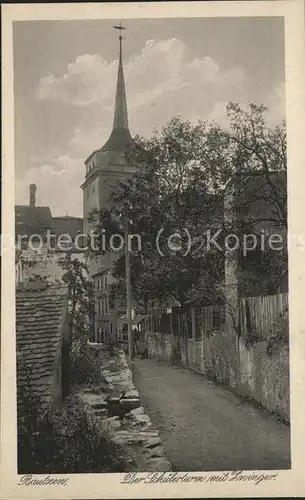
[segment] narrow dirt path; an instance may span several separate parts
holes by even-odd
[[[289,427],[268,416],[250,404],[241,400],[230,391],[206,379],[201,375],[176,366],[150,359],[144,360],[136,359],[134,363],[134,379],[142,403],[154,424],[158,427],[165,450],[174,470],[179,471],[277,469],[290,468],[290,436]]]

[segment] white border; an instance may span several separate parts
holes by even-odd
[[[301,496],[305,491],[305,437],[304,428],[305,372],[304,368],[305,352],[305,308],[303,304],[305,293],[305,254],[292,243],[289,256],[289,286],[291,345],[291,414],[292,470],[280,471],[277,481],[258,485],[230,482],[206,485],[187,484],[123,485],[118,482],[123,475],[115,474],[103,474],[99,475],[79,474],[69,476],[68,487],[17,486],[16,435],[15,326],[14,283],[15,269],[13,252],[3,250],[2,265],[2,312],[1,325],[2,337],[1,352],[2,356],[1,371],[1,470],[0,483],[2,487],[1,498],[9,499],[14,498],[60,499],[67,498],[89,499],[94,498],[159,498],[163,497],[178,498],[202,497],[209,498],[220,497]],[[304,123],[304,4],[302,0],[283,1],[188,2],[92,4],[44,4],[2,5],[3,91],[3,164],[2,233],[14,235],[14,126],[12,22],[17,20],[106,19],[188,17],[250,17],[281,16],[285,17],[286,76],[286,97],[288,136],[288,188],[290,233],[295,234],[305,234],[304,201],[305,186]]]

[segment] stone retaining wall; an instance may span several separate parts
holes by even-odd
[[[115,356],[109,356],[105,349],[94,346],[95,356],[99,357],[101,365],[101,374],[104,381],[98,386],[80,390],[77,395],[99,422],[103,428],[111,435],[113,441],[125,448],[130,458],[127,468],[128,471],[147,472],[161,471],[166,472],[171,470],[170,464],[165,455],[158,430],[154,428],[149,417],[141,405],[138,392],[133,383],[133,378],[123,351],[118,351]]]
[[[290,422],[289,387],[289,360],[288,345],[277,345],[271,355],[267,355],[267,342],[263,341],[252,345],[246,345],[245,341],[229,331],[225,330],[215,332],[198,340],[189,339],[186,341],[175,336],[153,333],[147,334],[147,339],[149,356],[161,360],[179,362],[179,356],[182,364],[205,375],[219,383],[231,387],[238,394],[253,399],[269,411],[277,414],[286,422]]]

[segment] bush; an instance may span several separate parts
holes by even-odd
[[[78,401],[68,401],[66,408],[52,414],[51,413],[43,415],[40,412],[40,417],[35,426],[36,430],[34,435],[29,436],[30,428],[26,429],[24,425],[18,427],[18,473],[24,474],[29,473],[91,473],[114,472],[124,472],[125,466],[123,449],[113,443],[108,435],[98,425],[86,410],[85,406]],[[32,414],[38,415],[36,408]]]
[[[94,352],[89,350],[87,343],[82,341],[74,341],[72,345],[71,352],[71,375],[70,373],[71,380],[75,385],[92,384],[98,384],[102,381],[100,364],[98,356],[98,351]]]
[[[117,340],[115,340],[111,338],[107,338],[106,341],[106,348],[110,357],[115,356],[117,353],[118,348],[118,344]]]

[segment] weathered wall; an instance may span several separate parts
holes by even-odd
[[[54,411],[61,407],[63,400],[67,395],[69,391],[69,364],[70,360],[69,355],[69,336],[68,311],[68,303],[66,302],[65,312],[63,314],[61,323],[59,327],[60,331],[60,342],[58,347],[58,351],[56,361],[56,369],[54,370],[52,390],[52,395],[51,406]]]
[[[132,374],[123,351],[116,350],[112,357],[104,347],[91,344],[88,348],[88,353],[91,353],[92,357],[100,363],[101,375],[103,380],[102,384],[88,387],[80,387],[77,396],[82,401],[100,424],[102,429],[107,431],[115,443],[122,446],[131,458],[127,463],[126,471],[167,472],[171,470],[171,466],[165,454],[159,433],[153,425],[140,402],[139,394],[134,384]]]
[[[227,385],[234,389],[237,393],[255,400],[268,410],[276,413],[286,421],[290,421],[289,398],[289,362],[288,347],[284,345],[277,345],[271,355],[267,355],[267,341],[263,341],[247,346],[242,338],[238,339],[234,333],[226,331],[216,331],[209,336],[205,336],[200,340],[187,339],[189,341],[180,340],[181,360],[183,364],[212,378],[219,383]],[[178,343],[178,338],[173,336],[155,333],[149,333],[147,337],[149,356],[160,360],[177,361]]]
[[[61,348],[59,354],[59,355],[56,361],[56,367],[53,379],[52,391],[51,408],[51,409],[55,411],[61,407],[62,401],[62,357]]]
[[[62,276],[64,272],[61,266],[61,262],[66,256],[65,252],[46,253],[45,248],[40,254],[36,252],[29,250],[22,251],[22,252],[15,266],[16,278],[16,283],[25,282],[33,278],[38,275],[45,278],[51,283],[58,283],[62,282]],[[71,258],[80,260],[81,262],[85,262],[84,254],[80,252],[71,253]]]

